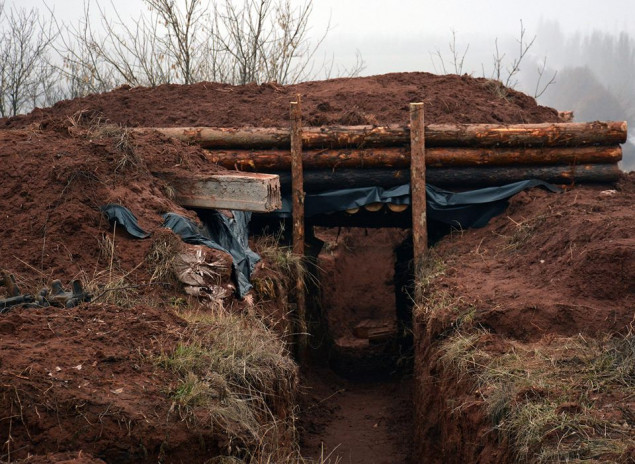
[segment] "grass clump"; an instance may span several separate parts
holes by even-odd
[[[166,281],[175,285],[178,280],[174,270],[174,262],[177,256],[183,249],[182,240],[169,229],[160,229],[153,234],[151,246],[146,258],[147,267],[151,275],[150,282],[159,281]]]
[[[283,342],[257,318],[243,315],[237,315],[224,311],[214,312],[186,313],[181,316],[189,322],[188,336],[181,341],[172,352],[164,353],[157,361],[160,366],[178,374],[180,383],[170,392],[175,407],[187,422],[219,429],[229,438],[228,452],[249,462],[261,462],[264,456],[271,456],[288,450],[295,441],[295,420],[292,407],[297,386],[297,367],[286,351]]]
[[[114,172],[122,171],[132,167],[137,168],[144,163],[138,154],[133,140],[132,129],[109,122],[102,117],[85,111],[79,111],[69,118],[69,134],[99,142],[108,141],[116,155]]]
[[[295,254],[290,246],[281,245],[281,237],[274,235],[263,235],[256,240],[255,248],[261,256],[272,274],[270,280],[275,280],[279,282],[283,282],[290,287],[299,276],[304,283],[305,287],[310,283],[316,283],[315,276],[310,275],[307,271],[301,255]]]
[[[460,378],[470,373],[475,380],[476,390],[481,394],[494,427],[510,444],[519,462],[555,463],[564,462],[628,462],[635,448],[635,416],[633,409],[635,394],[635,335],[631,333],[620,337],[610,337],[600,340],[579,337],[558,338],[525,345],[518,342],[506,342],[505,353],[495,356],[489,355],[484,345],[495,336],[481,332],[466,334],[457,332],[442,343],[440,362],[445,369],[450,369]]]

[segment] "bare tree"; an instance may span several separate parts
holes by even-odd
[[[150,9],[134,20],[120,17],[114,5],[106,11],[102,3],[84,0],[83,16],[77,23],[69,24],[57,20],[52,9],[48,8],[50,19],[43,19],[36,10],[13,9],[5,15],[4,0],[0,0],[0,110],[2,116],[13,115],[41,104],[50,104],[62,98],[72,98],[107,91],[120,85],[153,86],[168,83],[190,84],[204,80],[243,84],[254,82],[276,81],[284,84],[317,77],[323,72],[333,72],[333,61],[328,67],[326,59],[319,67],[315,55],[330,28],[315,42],[309,38],[309,21],[312,10],[312,0],[223,0],[218,3],[207,0],[143,0]],[[337,68],[338,74],[357,75],[365,66],[358,52],[356,65],[350,69]]]
[[[555,83],[558,72],[557,70],[553,72],[550,79],[546,83],[542,84],[542,80],[547,68],[547,57],[545,56],[541,64],[538,64],[537,68],[538,76],[534,92],[534,98],[537,99],[542,96],[549,87],[550,86]]]
[[[2,28],[0,34],[0,113],[3,117],[16,115],[21,112],[29,110],[35,106],[46,103],[46,98],[50,93],[49,88],[52,82],[52,72],[48,59],[48,49],[55,36],[51,32],[51,22],[41,17],[35,9],[12,8],[7,14],[4,9],[4,1],[0,5],[0,23]]]
[[[174,69],[178,69],[177,80],[185,84],[194,83],[198,78],[196,70],[201,68],[198,62],[203,59],[213,59],[213,56],[202,57],[199,51],[201,46],[206,45],[209,40],[209,36],[203,27],[204,20],[209,18],[208,13],[209,6],[201,0],[185,0],[183,10],[177,7],[174,0],[145,0],[148,5],[155,11],[165,27],[165,35],[159,39],[161,46],[160,51],[163,56],[170,56]],[[157,49],[153,47],[149,54],[156,54]],[[155,29],[153,33],[158,33]]]
[[[215,13],[214,43],[220,47],[219,51],[228,58],[225,62],[232,82],[242,84],[252,82],[275,81],[282,83],[292,83],[309,78],[315,75],[312,64],[316,53],[329,28],[315,44],[308,39],[308,25],[313,3],[309,0],[292,4],[291,0],[245,0],[239,4],[230,0],[225,0],[224,4]]]
[[[161,33],[158,17],[152,14],[149,18],[142,16],[129,22],[124,21],[116,12],[114,17],[107,15],[103,7],[97,6],[97,16],[99,20],[96,31],[91,19],[92,3],[88,0],[84,2],[84,15],[75,26],[55,22],[60,38],[55,45],[60,58],[58,70],[66,85],[65,93],[69,99],[92,93],[107,91],[121,84],[154,86],[173,81],[176,74],[165,51],[161,46]]]

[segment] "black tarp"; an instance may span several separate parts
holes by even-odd
[[[100,207],[100,210],[107,218],[111,223],[116,223],[122,226],[133,237],[141,239],[149,237],[151,235],[139,227],[136,216],[128,209],[120,205],[114,204],[108,204]]]
[[[233,259],[233,269],[239,297],[244,297],[251,288],[250,277],[253,270],[260,257],[248,247],[248,229],[251,213],[232,210],[232,218],[212,210],[198,213],[206,226],[201,229],[192,221],[175,213],[165,213],[163,226],[172,229],[185,243],[204,245],[230,254]],[[484,227],[491,218],[503,212],[507,206],[509,198],[523,190],[539,186],[554,192],[562,191],[551,184],[538,180],[525,180],[506,185],[462,192],[451,192],[426,184],[427,213],[429,221],[435,221],[459,228]],[[410,184],[405,184],[400,186],[390,188],[372,187],[335,190],[305,196],[305,217],[309,218],[376,203],[410,204]],[[139,227],[135,216],[124,206],[109,204],[100,208],[110,221],[121,225],[134,237],[145,238],[150,235]],[[289,197],[284,197],[282,209],[270,214],[287,218],[291,213],[291,203]]]
[[[491,218],[503,212],[508,204],[508,199],[521,191],[535,187],[542,187],[554,192],[561,192],[559,188],[543,181],[537,180],[525,180],[502,186],[485,188],[462,192],[452,192],[441,189],[429,184],[426,185],[426,202],[428,219],[446,224],[464,228],[485,226]],[[370,187],[335,190],[313,194],[307,194],[305,198],[305,217],[309,218],[324,214],[328,214],[365,206],[372,203],[410,204],[410,183],[386,189],[379,187]],[[287,218],[291,213],[291,204],[290,197],[284,197],[283,202],[283,207],[274,213]]]
[[[237,211],[232,211],[233,218],[229,218],[216,211],[210,211],[203,219],[206,227],[200,229],[190,220],[175,213],[168,213],[164,215],[163,227],[167,227],[182,238],[185,243],[204,245],[230,254],[233,259],[233,269],[238,289],[238,295],[242,299],[252,287],[250,278],[255,266],[262,258],[249,248],[248,241],[248,225],[252,213]]]
[[[164,222],[162,226],[168,228],[181,237],[184,242],[190,244],[204,245],[230,254],[233,260],[233,269],[239,297],[243,298],[252,287],[249,280],[254,268],[260,257],[248,247],[248,226],[251,214],[240,211],[232,211],[234,217],[230,218],[213,210],[205,217],[206,227],[200,228],[192,221],[175,213],[168,213],[164,215]],[[137,219],[130,210],[120,205],[109,204],[99,208],[111,223],[115,222],[123,227],[132,236],[140,239],[149,237],[151,235],[139,227]]]

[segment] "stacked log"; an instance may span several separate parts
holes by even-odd
[[[427,180],[434,185],[451,188],[470,188],[503,184],[530,178],[536,178],[559,184],[615,182],[620,172],[617,164],[622,158],[621,144],[627,139],[627,122],[611,122],[497,125],[487,124],[430,124],[425,129]],[[409,182],[410,148],[410,129],[406,126],[391,125],[387,126],[334,126],[302,129],[304,183],[306,192],[366,186],[392,186]],[[291,163],[289,130],[282,128],[200,128],[159,128],[162,133],[209,149],[209,160],[230,169],[279,174],[283,191],[289,188]]]

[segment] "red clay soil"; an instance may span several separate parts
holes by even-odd
[[[92,279],[94,273],[109,267],[110,263],[105,261],[104,236],[112,236],[112,229],[99,211],[99,207],[108,203],[123,204],[135,214],[141,227],[149,232],[157,231],[163,220],[161,215],[170,211],[192,216],[168,197],[165,184],[150,174],[150,170],[172,168],[177,164],[182,169],[195,169],[203,164],[204,156],[199,149],[166,139],[155,133],[127,135],[134,156],[117,148],[122,132],[110,134],[102,127],[75,129],[75,136],[58,132],[33,130],[0,131],[0,193],[3,222],[0,231],[0,252],[2,267],[16,274],[17,279],[42,280],[58,278],[64,281],[77,277]],[[116,265],[127,271],[142,263],[150,247],[151,240],[135,240],[121,229],[115,237]],[[141,266],[137,279],[144,280],[145,267]]]
[[[206,126],[233,127],[247,126],[266,127],[289,126],[289,101],[295,101],[297,95],[301,94],[305,124],[315,126],[339,124],[345,125],[407,123],[409,119],[409,103],[424,101],[427,123],[530,123],[559,121],[555,109],[538,106],[533,98],[507,88],[503,99],[500,85],[491,80],[466,76],[448,75],[442,76],[426,73],[395,73],[376,76],[310,82],[287,86],[281,86],[274,83],[240,86],[205,82],[188,86],[164,85],[154,88],[130,88],[125,86],[111,92],[58,103],[51,108],[37,109],[30,114],[0,121],[0,127],[19,128],[30,126],[49,128],[67,124],[67,119],[81,112],[125,126],[140,127]]]
[[[206,446],[211,452],[219,447],[220,437],[199,429],[206,437],[201,441],[182,421],[177,411],[173,411],[165,386],[178,383],[173,373],[157,367],[153,360],[160,354],[172,350],[187,324],[163,308],[139,307],[124,309],[110,305],[88,304],[78,308],[63,311],[52,309],[15,309],[1,317],[0,324],[2,346],[0,407],[3,412],[0,430],[7,443],[3,442],[2,459],[11,462],[34,454],[43,455],[60,451],[80,452],[112,462],[155,462],[163,456],[169,456],[176,462],[203,452]]]
[[[307,385],[300,400],[301,428],[301,450],[304,457],[313,459],[317,462],[348,464],[407,464],[412,462],[413,441],[412,440],[413,416],[411,390],[411,379],[406,378],[382,382],[350,382],[322,368],[318,368],[306,373],[304,377]]]
[[[438,367],[438,345],[460,322],[460,314],[469,315],[470,327],[481,327],[491,334],[486,350],[494,356],[502,354],[508,341],[518,341],[533,347],[547,346],[560,336],[604,337],[608,334],[627,334],[635,322],[635,218],[633,214],[635,201],[635,174],[624,176],[617,186],[578,187],[561,194],[553,194],[537,189],[516,195],[506,213],[496,218],[486,228],[457,232],[440,242],[433,252],[445,262],[441,275],[433,282],[432,291],[444,295],[449,310],[433,310],[415,320],[415,351],[417,355],[415,391],[417,456],[431,462],[514,462],[514,456],[493,430],[493,425],[487,418],[482,397],[468,378],[458,379]],[[596,408],[605,403],[613,414],[623,415],[619,423],[626,423],[635,411],[632,397],[616,402],[598,396]]]
[[[316,232],[316,236],[326,242],[323,251],[318,258],[318,268],[320,272],[320,285],[329,290],[324,293],[322,302],[328,321],[331,336],[335,339],[335,343],[343,347],[368,347],[368,339],[356,338],[353,333],[356,326],[369,319],[396,329],[395,293],[394,280],[395,254],[394,249],[406,238],[407,232],[399,229],[373,229],[347,228],[342,230],[334,229],[321,229]]]
[[[413,418],[411,386],[411,379],[407,378],[380,382],[352,382],[338,376],[326,369],[318,367],[304,373],[305,388],[301,389],[300,408],[301,449],[303,456],[319,462],[349,464],[363,464],[371,462],[375,464],[405,464],[418,461],[412,459],[413,444],[412,440]]]
[[[547,334],[568,336],[580,333],[593,335],[623,331],[633,321],[635,302],[635,174],[625,175],[615,189],[611,186],[586,186],[576,188],[562,194],[553,194],[540,189],[536,189],[516,195],[505,213],[491,221],[489,227],[458,233],[439,244],[436,250],[443,256],[449,256],[442,284],[459,290],[461,294],[468,295],[477,312],[476,322],[494,331],[521,341],[533,341]]]
[[[13,462],[17,464],[105,464],[104,460],[93,457],[86,453],[79,451],[80,452],[58,453],[49,453],[45,455],[35,455],[19,460]]]

